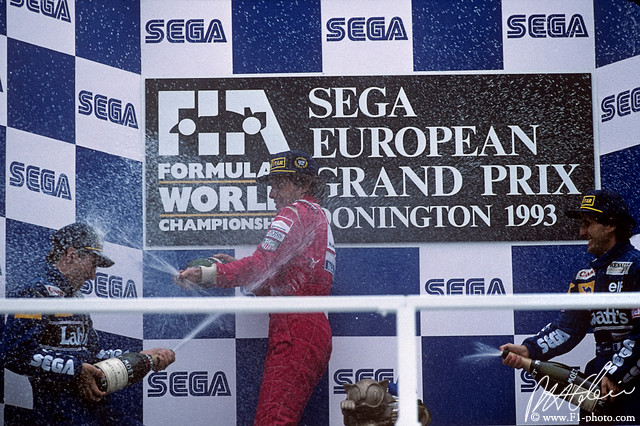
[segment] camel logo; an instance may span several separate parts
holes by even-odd
[[[256,137],[261,140],[272,154],[290,149],[264,90],[228,90],[224,91],[212,90],[160,91],[158,95],[158,155],[163,156],[180,155],[185,146],[197,146],[196,154],[200,156],[213,155],[241,156],[246,154],[247,137],[254,141]]]

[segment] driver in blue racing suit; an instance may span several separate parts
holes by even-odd
[[[629,416],[633,424],[640,423],[640,329],[640,307],[633,309],[622,309],[606,308],[590,310],[563,310],[557,322],[549,324],[537,334],[524,340],[523,345],[505,344],[499,349],[512,352],[503,360],[503,364],[516,368],[522,368],[522,357],[545,361],[569,351],[579,344],[591,327],[596,343],[596,356],[586,365],[585,374],[592,377],[602,377],[600,388],[601,396],[606,402],[602,416]],[[618,194],[605,190],[594,190],[585,193],[580,208],[566,212],[571,217],[581,220],[580,236],[588,240],[587,251],[597,257],[586,267],[578,271],[569,288],[569,293],[612,293],[640,291],[640,252],[629,242],[636,224],[625,202]],[[581,424],[585,423],[586,412],[581,412]]]
[[[22,314],[8,315],[2,339],[2,352],[5,367],[15,373],[28,376],[33,392],[33,411],[29,423],[53,425],[80,425],[111,424],[120,422],[108,401],[109,397],[99,389],[96,381],[105,375],[92,364],[101,360],[122,354],[123,350],[101,348],[98,335],[88,314]],[[47,257],[48,264],[45,274],[26,287],[18,297],[41,298],[83,298],[80,289],[86,280],[95,279],[96,267],[110,267],[115,263],[102,253],[102,237],[91,227],[83,223],[73,223],[58,230],[51,236],[52,248]],[[141,352],[158,355],[158,364],[153,366],[156,371],[163,369],[175,360],[175,354],[169,349],[154,348]],[[19,424],[25,423],[27,419],[12,419]]]

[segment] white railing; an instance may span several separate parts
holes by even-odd
[[[423,310],[484,310],[499,309],[532,310],[586,309],[599,307],[624,308],[640,308],[640,293],[618,293],[614,294],[583,294],[577,295],[559,294],[477,295],[421,296],[417,295],[401,296],[325,296],[303,297],[246,297],[158,298],[120,299],[11,299],[0,299],[0,313],[51,313],[64,312],[87,313],[176,313],[180,314],[209,313],[320,312],[377,312],[383,314],[396,314],[398,370],[399,384],[399,415],[397,426],[418,425],[415,402],[417,398],[417,377],[416,312]]]

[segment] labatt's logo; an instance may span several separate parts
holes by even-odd
[[[81,346],[86,344],[87,338],[82,328],[65,326],[61,326],[61,335],[60,344],[68,346]]]
[[[591,317],[591,326],[612,325],[625,325],[629,323],[629,319],[626,312],[618,310],[613,308],[606,309],[608,310],[592,312]]]

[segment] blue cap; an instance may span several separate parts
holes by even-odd
[[[50,237],[52,245],[52,249],[50,254],[57,252],[63,251],[70,247],[95,255],[97,259],[96,265],[99,267],[110,267],[115,263],[103,253],[103,238],[94,228],[84,223],[77,222],[65,226],[57,231]]]
[[[581,218],[583,213],[590,213],[596,216],[596,218],[608,222],[615,222],[628,223],[634,226],[636,222],[632,216],[626,203],[620,195],[612,191],[603,189],[599,190],[591,190],[585,193],[582,199],[580,207],[576,209],[569,210],[565,213],[568,217],[577,219]]]
[[[299,150],[289,150],[272,155],[270,159],[270,167],[269,174],[259,177],[258,180],[267,180],[272,177],[279,175],[290,176],[295,174],[313,176],[318,176],[318,167],[316,162],[310,154]]]

